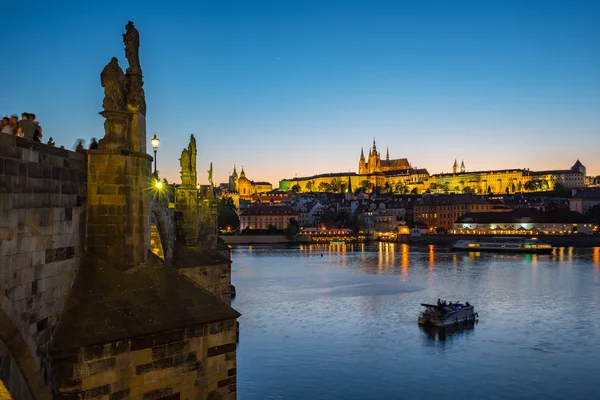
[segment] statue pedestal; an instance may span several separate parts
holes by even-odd
[[[196,246],[198,242],[198,191],[194,186],[182,184],[175,190],[175,209],[179,216],[176,222],[176,234],[177,240],[184,244],[184,246]]]
[[[86,243],[87,251],[122,271],[145,265],[150,241],[150,213],[149,184],[151,165],[151,158],[148,154],[134,153],[124,154],[120,151],[103,150],[99,149],[88,152],[88,187],[86,211],[87,215],[86,226]]]
[[[111,150],[122,149],[130,150],[129,141],[127,135],[128,128],[130,120],[130,112],[111,110],[106,110],[99,113],[101,115],[106,119],[104,125],[105,133],[105,137],[99,140],[98,148],[102,150],[107,149]]]

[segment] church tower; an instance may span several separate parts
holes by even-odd
[[[381,170],[380,160],[380,156],[378,152],[377,151],[375,139],[374,139],[372,148],[370,152],[368,164],[368,173],[373,173],[380,172]]]
[[[458,164],[456,158],[455,161],[453,165],[453,172],[455,175],[458,171]]]
[[[460,172],[463,173],[465,172],[465,169],[464,160],[461,160]]]
[[[229,179],[229,191],[233,193],[237,192],[238,175],[236,170],[236,166],[234,164],[234,169],[232,174]]]
[[[367,174],[368,172],[367,164],[365,158],[364,153],[362,147],[361,149],[361,153],[359,163],[358,173],[361,174]]]

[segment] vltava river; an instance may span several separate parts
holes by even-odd
[[[233,248],[232,280],[238,292],[233,305],[241,313],[237,379],[239,399],[600,399],[600,295],[600,248],[588,249],[560,248],[551,255],[507,255],[483,253],[454,253],[439,247],[419,247],[397,244],[273,247],[269,246],[245,246]],[[435,302],[438,298],[472,303],[481,319],[472,329],[449,333],[444,338],[420,328],[417,323],[421,302]]]

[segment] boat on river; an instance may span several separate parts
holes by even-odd
[[[438,304],[420,304],[426,308],[420,315],[418,320],[419,324],[438,327],[442,327],[456,325],[464,323],[474,322],[478,320],[478,314],[474,311],[474,307],[467,302],[465,304],[449,302],[451,303],[442,302],[438,300]]]
[[[536,238],[515,238],[498,237],[494,238],[479,240],[461,240],[457,241],[452,245],[452,249],[456,251],[485,252],[501,252],[524,253],[532,254],[545,253],[551,253],[553,248],[550,244],[538,241]]]

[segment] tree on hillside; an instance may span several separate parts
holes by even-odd
[[[301,190],[301,186],[298,184],[296,184],[291,187],[291,191],[294,193],[299,193]]]
[[[321,182],[318,187],[318,190],[321,192],[332,192],[332,189],[331,184],[330,184],[326,182]]]
[[[312,181],[307,182],[306,186],[306,190],[310,192],[313,190],[314,182],[314,181],[310,180]]]
[[[334,178],[331,183],[331,191],[335,193],[336,193],[340,192],[343,184],[343,181],[339,178]]]
[[[361,188],[363,192],[367,192],[368,193],[372,191],[374,186],[371,182],[367,180],[364,180],[360,182],[360,188]]]
[[[217,208],[217,218],[219,229],[223,230],[227,230],[234,231],[238,229],[240,224],[239,217],[237,213],[235,204],[232,198],[228,196],[221,199],[218,203]]]
[[[419,194],[419,192],[417,187],[413,187],[413,189],[409,192],[412,194]]]

